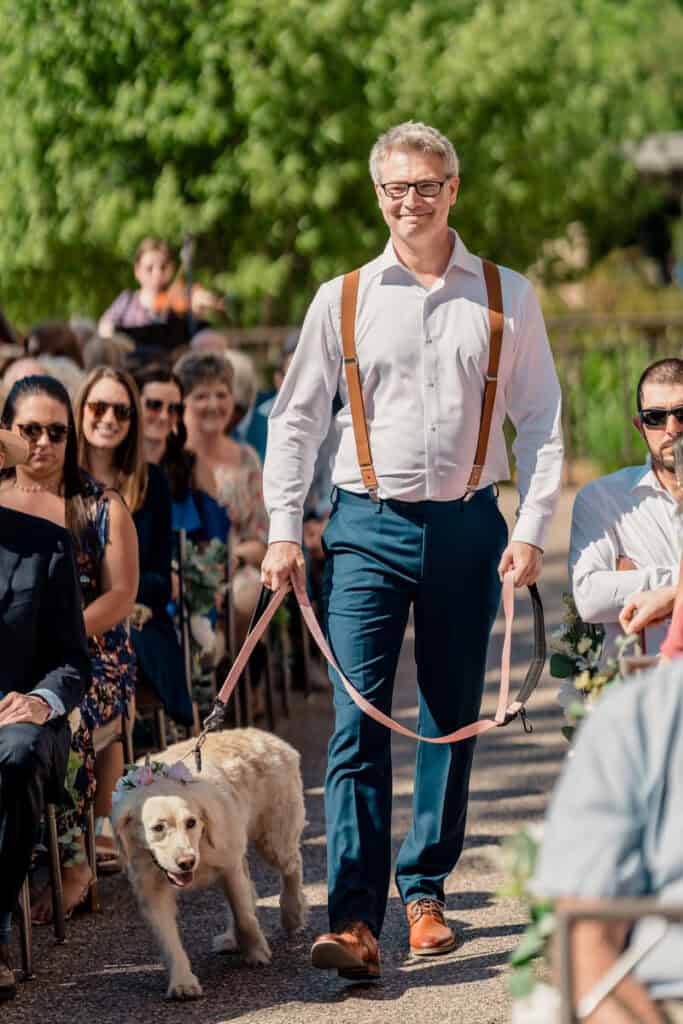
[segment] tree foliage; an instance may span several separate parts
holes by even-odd
[[[470,246],[521,269],[534,260],[544,240],[558,236],[575,219],[585,222],[595,253],[624,236],[644,199],[620,146],[650,131],[678,127],[683,14],[672,0],[514,0],[229,0],[22,0],[21,4],[0,0],[0,79],[2,83],[0,171],[0,299],[21,322],[76,307],[96,313],[130,278],[130,255],[141,236],[157,232],[177,244],[188,230],[199,236],[198,259],[204,280],[239,295],[246,319],[298,317],[317,283],[372,256],[386,237],[367,172],[368,151],[378,132],[409,117],[432,122],[452,138],[462,158],[462,186],[454,221]]]

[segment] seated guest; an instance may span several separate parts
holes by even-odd
[[[226,508],[230,521],[233,540],[232,554],[235,562],[233,585],[234,606],[238,639],[245,633],[260,591],[260,565],[266,549],[267,520],[262,491],[262,468],[257,454],[251,446],[237,441],[225,433],[234,418],[233,374],[232,365],[223,357],[214,353],[189,352],[178,361],[175,370],[183,386],[186,404],[185,422],[188,434],[188,446],[194,453],[200,453],[213,472],[216,483],[218,501]]]
[[[129,356],[135,351],[135,342],[125,334],[119,333],[114,333],[110,336],[105,338],[96,333],[88,339],[83,348],[84,369],[88,372],[100,366],[104,365],[116,368],[125,368]]]
[[[0,644],[3,659],[2,694],[0,701],[0,924],[0,999],[13,997],[17,989],[11,959],[11,915],[30,863],[32,849],[37,839],[44,800],[59,793],[66,770],[70,735],[66,717],[79,703],[88,684],[90,671],[77,576],[69,533],[48,514],[27,515],[4,500],[15,493],[0,490]],[[17,433],[0,432],[0,468],[7,469],[28,458],[29,448]]]
[[[5,369],[2,380],[4,393],[8,394],[15,383],[24,377],[35,375],[45,375],[46,371],[43,363],[31,357],[22,357],[11,362]]]
[[[180,380],[174,373],[161,367],[152,366],[136,375],[135,379],[140,391],[142,407],[144,448],[147,461],[159,465],[166,475],[170,487],[173,504],[173,531],[185,529],[189,539],[199,543],[216,538],[226,542],[229,522],[225,509],[216,502],[216,483],[211,469],[202,458],[186,448],[187,432],[184,423],[183,389]]]
[[[34,516],[46,516],[70,530],[75,550],[93,680],[80,703],[78,724],[73,728],[67,785],[74,806],[60,808],[58,819],[65,911],[68,915],[85,896],[91,880],[83,838],[86,822],[86,802],[94,795],[98,778],[106,788],[107,778],[124,764],[119,743],[102,752],[95,763],[92,734],[126,712],[132,695],[134,680],[134,658],[124,622],[132,608],[138,581],[135,530],[129,513],[116,493],[107,492],[79,470],[76,428],[68,396],[62,385],[51,377],[29,376],[14,384],[3,409],[3,420],[31,443],[27,463],[7,472],[0,488],[0,500],[7,506]],[[52,905],[49,887],[32,907],[34,922],[43,924],[51,918]]]
[[[79,396],[76,411],[81,465],[100,483],[120,493],[132,514],[138,538],[139,558],[139,586],[136,599],[138,607],[130,635],[137,659],[139,679],[154,691],[171,717],[181,724],[192,725],[192,706],[187,690],[182,653],[166,607],[171,597],[172,525],[171,495],[165,476],[158,466],[146,463],[144,455],[143,416],[138,390],[132,377],[123,370],[102,367],[91,372]]]
[[[683,664],[674,661],[628,682],[603,697],[580,728],[572,759],[568,759],[548,812],[534,883],[535,894],[570,905],[578,900],[649,897],[665,904],[683,904],[683,847],[680,841],[683,794]],[[683,1019],[683,1005],[663,1006],[658,1000],[683,1000],[683,925],[671,925],[664,936],[588,1019],[591,1024],[656,1024]],[[572,930],[575,999],[583,998],[606,973],[626,947],[633,950],[647,933],[647,920],[631,928],[629,922],[579,920]]]
[[[39,359],[43,356],[61,356],[69,359],[79,368],[83,369],[83,362],[81,346],[77,335],[68,323],[60,321],[49,321],[32,327],[25,342],[26,351],[29,356]]]
[[[631,632],[639,632],[646,627],[648,653],[656,653],[666,633],[664,622],[671,614],[678,579],[681,550],[676,498],[677,488],[671,443],[683,429],[683,360],[671,358],[654,363],[642,373],[636,393],[637,413],[633,420],[650,453],[646,464],[628,467],[589,483],[576,496],[572,520],[569,567],[573,595],[579,613],[586,623],[603,623],[606,633],[605,654],[614,655],[614,639],[620,633],[619,622]]]

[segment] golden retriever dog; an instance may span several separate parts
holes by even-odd
[[[280,871],[282,883],[280,898],[281,922],[289,934],[305,925],[306,907],[302,886],[301,834],[306,821],[298,752],[278,737],[255,728],[227,730],[207,735],[202,751],[202,772],[197,774],[192,753],[195,740],[179,742],[156,756],[152,766],[138,768],[118,781],[114,796],[112,822],[117,841],[141,910],[154,932],[170,975],[166,998],[186,999],[199,997],[203,991],[181,943],[176,918],[177,892],[220,882],[228,903],[227,929],[213,940],[214,952],[238,950],[249,965],[267,964],[272,954],[256,917],[255,896],[246,860],[247,845],[251,841],[264,860]]]

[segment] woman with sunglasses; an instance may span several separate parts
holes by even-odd
[[[134,687],[134,657],[124,623],[132,608],[137,588],[137,539],[131,518],[119,496],[97,485],[79,469],[76,430],[68,394],[60,383],[47,376],[29,376],[15,383],[7,398],[2,420],[31,445],[28,462],[7,474],[0,491],[0,504],[68,526],[74,539],[92,673],[91,684],[82,701],[78,723],[73,730],[67,784],[74,806],[58,815],[66,913],[70,913],[86,894],[92,875],[84,854],[85,802],[94,796],[98,783],[106,795],[107,780],[120,774],[123,762],[120,744],[114,744],[94,759],[93,733],[123,713]],[[49,921],[53,909],[48,889],[32,908],[36,924]],[[96,809],[103,796],[97,794]]]
[[[118,490],[132,513],[138,538],[140,582],[136,600],[138,607],[131,636],[138,663],[138,680],[156,693],[170,717],[181,725],[191,725],[193,720],[191,703],[186,684],[182,653],[166,607],[171,597],[172,527],[171,497],[165,475],[159,467],[146,461],[143,428],[144,418],[138,389],[132,377],[125,371],[108,367],[101,367],[91,371],[75,405],[81,465],[99,481]]]
[[[134,376],[141,395],[145,454],[148,462],[159,465],[167,477],[173,501],[173,531],[185,530],[188,538],[198,544],[216,538],[226,542],[229,522],[226,512],[216,500],[216,487],[212,471],[202,458],[186,448],[187,434],[184,422],[183,388],[180,379],[172,372],[160,366],[152,366]]]

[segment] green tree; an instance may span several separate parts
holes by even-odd
[[[74,308],[97,313],[129,281],[131,252],[142,235],[157,232],[177,244],[189,229],[199,235],[198,262],[203,280],[238,294],[246,321],[299,317],[317,283],[372,256],[386,237],[367,172],[367,153],[377,133],[398,120],[417,117],[435,124],[453,139],[462,156],[462,191],[454,219],[469,245],[523,270],[537,256],[541,243],[578,218],[585,223],[596,254],[626,233],[644,199],[619,148],[624,140],[677,125],[683,16],[672,0],[590,0],[375,0],[166,0],[0,0],[0,131],[0,300],[21,323]]]

